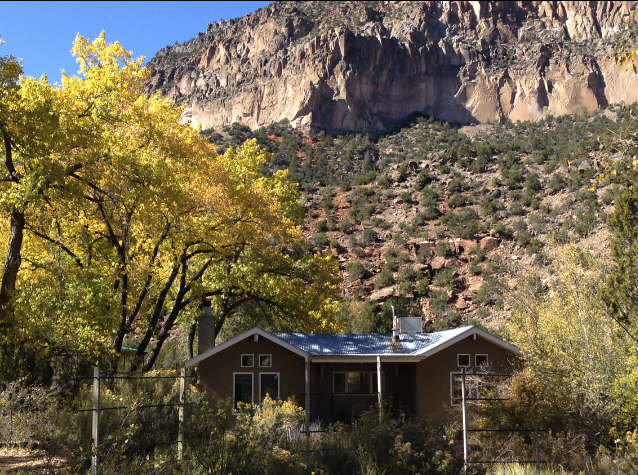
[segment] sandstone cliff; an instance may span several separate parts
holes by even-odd
[[[614,46],[621,41],[635,42],[638,32],[634,17],[638,2],[510,2],[440,1],[432,2],[278,2],[237,20],[217,22],[189,42],[164,48],[148,63],[154,72],[149,84],[149,92],[158,90],[185,105],[185,119],[217,130],[236,121],[255,128],[286,119],[295,127],[308,127],[334,132],[385,132],[404,122],[412,113],[423,113],[448,122],[469,123],[512,120],[535,120],[548,115],[589,112],[613,103],[638,101],[638,76],[617,66],[613,58]]]

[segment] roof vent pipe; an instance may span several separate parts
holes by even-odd
[[[392,304],[391,306],[393,320],[392,337],[393,341],[398,341],[399,339],[400,332],[399,328],[398,319],[396,318],[394,306]]]

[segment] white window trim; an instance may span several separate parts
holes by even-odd
[[[336,396],[374,396],[378,394],[377,386],[373,384],[373,377],[378,372],[374,371],[333,371],[332,376],[332,394]],[[351,372],[360,373],[368,373],[369,375],[370,385],[372,392],[368,393],[336,393],[335,388],[335,374],[346,374]],[[382,393],[385,393],[385,386],[386,388],[385,379],[385,371],[381,371],[382,389]],[[347,378],[346,381],[347,384]]]
[[[271,368],[272,366],[272,354],[259,354],[258,357],[259,357],[258,364],[260,368]],[[269,356],[271,364],[266,366],[261,364],[261,357],[263,356]]]
[[[254,354],[241,354],[240,359],[240,366],[243,368],[251,368],[255,367],[254,356]],[[245,356],[251,356],[252,358],[253,364],[251,365],[244,365],[243,362],[243,357]]]
[[[485,364],[485,366],[489,366],[489,358],[488,354],[475,354],[474,357],[474,362],[476,367],[479,367],[483,365],[479,365],[476,361],[476,358],[479,356],[484,356],[486,361]]]
[[[252,372],[233,372],[233,378],[232,382],[233,388],[233,410],[235,409],[237,404],[235,390],[235,376],[238,375],[250,375],[251,377],[251,404],[254,404],[254,373]]]
[[[261,375],[277,375],[277,398],[273,398],[276,399],[281,399],[280,388],[280,372],[260,372],[259,375],[259,403],[261,404],[265,395],[262,394],[262,389],[261,387],[262,383],[261,379]]]
[[[471,367],[472,359],[472,358],[471,354],[457,354],[457,367],[462,368],[467,368]],[[459,359],[460,356],[467,356],[468,358],[468,364],[466,365],[461,365]]]

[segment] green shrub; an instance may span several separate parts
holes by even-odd
[[[423,245],[418,248],[416,255],[416,261],[421,264],[425,264],[429,260],[432,255],[432,250],[428,247]]]
[[[454,196],[450,199],[448,201],[449,206],[453,208],[456,208],[464,206],[468,204],[468,198],[464,195],[459,194]]]
[[[431,290],[429,294],[429,299],[430,309],[434,314],[438,316],[442,315],[447,308],[449,299],[448,295],[446,291],[433,291]]]
[[[478,215],[474,209],[470,208],[466,208],[457,213],[450,211],[441,217],[441,222],[447,226],[451,231],[464,239],[473,239],[481,229],[478,219]]]
[[[365,253],[363,249],[360,247],[356,247],[352,249],[352,253],[357,257],[361,258],[365,257]]]
[[[486,197],[481,201],[480,206],[481,210],[484,215],[491,215],[500,209],[501,206],[498,199],[494,198],[490,198]]]
[[[432,285],[439,287],[451,287],[454,279],[454,272],[449,269],[443,269],[436,273],[432,281]]]
[[[451,255],[452,253],[451,249],[447,241],[445,240],[441,240],[436,243],[435,248],[435,254],[438,256],[447,257]]]
[[[414,291],[417,296],[423,297],[428,295],[430,289],[429,288],[429,279],[427,278],[422,278],[415,283],[414,287]]]
[[[407,191],[403,192],[401,192],[399,196],[401,200],[408,204],[412,203],[412,196],[411,192]]]
[[[455,175],[448,184],[448,191],[451,193],[456,193],[464,191],[469,189],[469,185],[464,181],[463,177],[459,175]]]
[[[429,187],[422,189],[420,204],[427,208],[434,208],[438,207],[439,194],[436,191]]]
[[[313,242],[316,247],[319,248],[327,247],[329,244],[329,240],[325,234],[323,233],[316,233],[313,237]]]
[[[365,229],[363,232],[363,242],[368,245],[376,243],[378,239],[378,233],[373,229]]]
[[[316,222],[316,231],[319,233],[327,232],[328,228],[326,220],[323,219]]]
[[[365,278],[367,274],[367,270],[360,261],[351,261],[346,265],[346,269],[349,275],[349,279],[351,282]]]
[[[351,234],[354,230],[354,225],[351,220],[345,219],[339,224],[339,225],[338,229],[342,232],[346,234]]]
[[[525,214],[525,209],[521,203],[517,201],[516,201],[511,204],[511,205],[509,209],[509,214],[513,216],[520,216]]]
[[[556,193],[564,188],[566,184],[564,176],[561,173],[557,172],[552,174],[548,184],[549,191],[552,193]]]
[[[418,174],[415,182],[415,186],[418,191],[423,190],[425,186],[426,186],[432,182],[432,178],[430,175],[427,170],[421,170]]]
[[[502,222],[497,222],[494,227],[494,231],[497,235],[503,239],[507,239],[509,240],[513,239],[515,233]]]
[[[392,272],[384,268],[377,276],[375,280],[375,288],[378,289],[390,286],[394,284],[395,282]]]

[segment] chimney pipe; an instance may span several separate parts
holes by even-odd
[[[399,340],[399,336],[400,332],[397,318],[396,318],[394,306],[392,304],[391,306],[392,314],[393,318],[392,339],[395,342]]]
[[[215,346],[215,336],[214,323],[212,315],[211,302],[208,300],[203,300],[200,306],[201,314],[198,320],[198,354],[202,354],[209,349]]]

